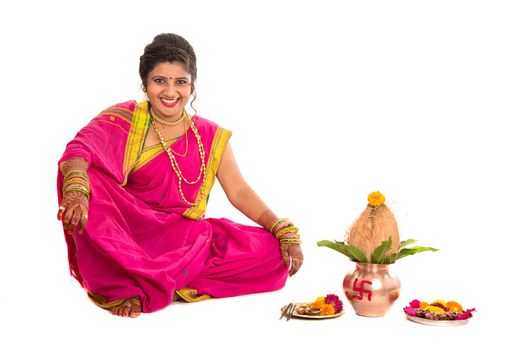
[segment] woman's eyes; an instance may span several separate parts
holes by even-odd
[[[178,79],[175,81],[177,85],[182,86],[187,84],[188,82],[187,80],[183,79]],[[163,78],[155,78],[153,81],[157,84],[163,84],[167,81]]]

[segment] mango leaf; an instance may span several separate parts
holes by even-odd
[[[398,253],[394,253],[388,256],[383,259],[382,264],[390,264],[394,263],[397,259]]]
[[[317,246],[322,246],[330,248],[339,252],[347,256],[351,259],[353,260],[355,258],[352,254],[348,253],[346,249],[344,244],[340,242],[334,241],[324,240],[322,240],[317,242]]]
[[[345,242],[337,241],[335,240],[336,243],[344,245],[346,250],[356,258],[352,261],[367,263],[367,259],[365,255],[360,249],[355,246],[348,244]]]
[[[400,242],[399,249],[405,248],[406,246],[414,243],[418,241],[414,239],[408,239],[404,241],[402,241]]]
[[[388,240],[384,240],[378,247],[373,250],[371,257],[371,263],[381,264],[383,260],[386,255],[386,252],[390,250],[392,246],[392,242],[391,235]]]
[[[366,263],[367,260],[363,252],[357,248],[351,245],[348,245],[343,242],[324,240],[316,242],[318,246],[324,246],[335,250],[345,255],[354,261],[358,262],[362,262]]]
[[[347,244],[346,247],[347,250],[351,252],[351,254],[355,256],[355,261],[365,263],[367,263],[367,259],[364,253],[358,248],[352,245]]]
[[[416,247],[409,248],[405,248],[400,250],[396,259],[397,260],[404,257],[418,253],[426,251],[438,251],[438,249],[430,247],[418,246],[414,246]]]

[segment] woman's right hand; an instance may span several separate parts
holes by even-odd
[[[88,218],[89,200],[87,195],[82,192],[73,190],[68,192],[64,195],[57,214],[57,219],[63,222],[64,228],[69,234],[73,234],[76,228],[78,228],[78,233],[82,234],[86,226]]]

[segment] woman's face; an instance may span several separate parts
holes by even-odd
[[[191,76],[185,69],[183,64],[176,62],[164,62],[156,65],[153,70],[149,73],[145,90],[150,102],[152,108],[156,115],[164,119],[178,119],[183,111],[184,107],[188,101],[191,94]]]

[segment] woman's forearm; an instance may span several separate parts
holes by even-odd
[[[237,192],[234,198],[230,198],[231,204],[250,219],[269,231],[270,231],[271,227],[278,219],[278,218],[253,190],[249,186],[245,186]]]
[[[80,157],[75,157],[64,161],[60,163],[60,169],[62,173],[64,176],[70,172],[73,171],[81,171],[86,172],[88,168],[88,162],[84,159]]]

